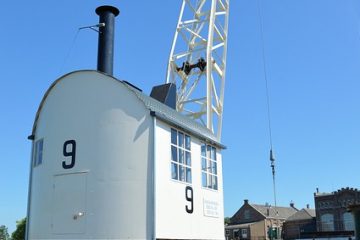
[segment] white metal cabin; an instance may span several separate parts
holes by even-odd
[[[224,239],[223,186],[221,152],[223,148],[211,131],[173,109],[150,97],[130,85],[111,76],[93,70],[85,70],[70,73],[55,81],[46,93],[39,107],[34,124],[32,134],[33,145],[29,193],[28,229],[27,239]]]

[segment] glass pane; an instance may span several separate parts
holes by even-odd
[[[191,183],[192,182],[191,175],[191,168],[186,168],[186,182]]]
[[[206,173],[202,173],[202,187],[207,187],[207,174]]]
[[[206,158],[203,158],[201,159],[202,163],[202,170],[205,171],[206,171]]]
[[[191,156],[190,152],[185,151],[187,152],[185,152],[186,160],[186,165],[191,166]]]
[[[42,139],[38,141],[39,145],[38,158],[38,165],[42,163],[43,148],[43,139]]]
[[[184,134],[180,132],[178,134],[178,145],[182,147],[184,147]]]
[[[211,166],[211,162],[213,161],[207,160],[207,170],[210,174],[212,170]]]
[[[171,169],[172,175],[172,179],[178,180],[179,179],[178,176],[178,165],[175,163],[171,163]]]
[[[212,161],[212,172],[213,174],[217,174],[217,163]]]
[[[216,160],[216,148],[214,147],[212,147],[211,154],[211,159]]]
[[[180,163],[184,163],[184,150],[180,149],[179,150],[179,161]]]
[[[217,176],[212,176],[212,188],[216,190],[218,189]]]
[[[209,145],[207,145],[207,157],[210,158],[211,158],[211,146]]]
[[[207,186],[208,188],[212,188],[212,177],[209,173],[207,176]]]
[[[180,172],[179,178],[180,176],[179,180],[181,181],[185,181],[186,178],[185,173],[185,168],[184,167],[180,165],[179,168],[179,174]]]
[[[185,148],[188,150],[192,149],[191,148],[191,141],[190,136],[186,135],[185,136]]]
[[[201,147],[201,156],[207,157],[206,156],[206,146],[204,143]]]
[[[177,131],[175,129],[171,129],[171,143],[177,145]]]
[[[177,147],[173,146],[171,146],[171,159],[176,162],[177,162]]]

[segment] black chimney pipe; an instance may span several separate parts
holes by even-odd
[[[97,8],[95,12],[99,15],[99,26],[98,51],[98,55],[97,70],[113,76],[113,68],[114,46],[114,38],[115,18],[120,12],[116,7],[110,6],[101,6]]]

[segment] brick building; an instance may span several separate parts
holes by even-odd
[[[354,231],[354,223],[352,215],[347,210],[348,206],[355,204],[360,204],[360,191],[357,189],[346,187],[348,188],[342,188],[337,191],[330,193],[321,193],[317,190],[314,194],[316,213],[317,231],[320,232],[345,231]]]
[[[311,233],[316,232],[316,218],[315,209],[310,209],[308,204],[307,208],[304,208],[294,214],[287,219],[286,220],[283,225],[283,236],[282,234],[283,239],[300,239],[303,237],[307,236],[308,233]]]
[[[298,211],[292,203],[289,207],[273,207],[269,205],[250,204],[248,200],[244,200],[243,206],[232,216],[230,220],[232,224],[225,227],[227,239],[255,240],[264,240],[269,239],[269,233],[270,231],[275,234],[274,238],[280,238],[283,224],[286,219]]]

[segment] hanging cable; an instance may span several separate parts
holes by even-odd
[[[276,191],[275,172],[275,159],[273,150],[272,133],[271,123],[270,106],[270,101],[268,85],[267,71],[266,67],[265,48],[264,44],[263,23],[263,19],[261,11],[260,4],[259,0],[257,2],[257,3],[259,19],[261,43],[262,49],[263,69],[265,81],[266,93],[267,108],[268,122],[269,137],[270,149],[270,159],[272,171],[273,183],[274,204],[276,213],[277,215],[278,213],[276,209],[277,205]]]
[[[78,29],[75,35],[74,36],[74,37],[67,53],[64,59],[60,69],[60,74],[62,74],[64,68],[66,63],[68,60],[72,51],[73,51],[73,48],[76,42],[80,29]]]

